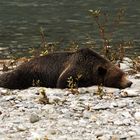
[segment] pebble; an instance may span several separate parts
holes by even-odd
[[[118,107],[121,108],[128,106],[126,105],[128,104],[124,101],[120,101],[122,102],[118,102]]]
[[[132,89],[134,90],[128,89],[127,90],[123,90],[121,93],[121,96],[124,97],[135,97],[139,95],[140,93],[140,91],[138,90],[136,90]]]
[[[37,122],[41,119],[40,118],[37,114],[33,113],[35,114],[31,114],[30,118],[30,122],[33,123]]]
[[[100,140],[110,140],[110,137],[112,136],[108,135],[104,135],[102,136],[97,138]]]
[[[130,135],[131,137],[136,135],[136,132],[132,131],[129,131],[128,133],[129,137]]]
[[[136,136],[134,136],[129,140],[140,140],[140,135]]]
[[[110,106],[113,108],[114,107],[118,107],[118,106],[117,102],[113,102],[109,104],[111,105]]]
[[[9,94],[9,90],[7,89],[0,88],[0,95],[8,95]]]
[[[98,104],[91,108],[91,109],[96,110],[103,110],[111,108],[110,107],[110,105],[108,104],[102,104],[100,103]]]
[[[96,132],[95,130],[95,135],[96,137],[100,137],[103,136],[104,132],[101,130],[97,130]]]
[[[124,57],[123,60],[124,61],[128,62],[130,65],[132,63],[132,59],[128,58],[129,57]]]
[[[126,118],[131,118],[132,116],[128,111],[125,111],[121,112],[121,115],[125,117]]]
[[[136,112],[134,115],[135,119],[138,121],[140,121],[140,112]]]
[[[83,117],[84,119],[88,119],[91,118],[91,117],[93,113],[87,110],[84,110],[83,113]]]
[[[122,120],[116,120],[115,119],[114,124],[119,126],[123,125],[123,124]]]
[[[120,67],[122,70],[126,70],[130,69],[129,65],[124,63],[120,63]]]
[[[121,122],[123,122],[123,125],[130,125],[131,123],[130,119],[125,119]]]
[[[17,126],[17,130],[20,131],[24,131],[28,129],[23,125],[21,124]]]
[[[6,96],[5,99],[7,101],[13,100],[17,97],[10,95],[12,96]]]

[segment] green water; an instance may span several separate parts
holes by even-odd
[[[93,9],[93,10],[100,9],[108,13],[112,19],[118,9],[121,8],[125,9],[125,14],[124,18],[119,27],[115,31],[112,37],[114,41],[125,40],[133,40],[135,45],[131,48],[126,48],[126,52],[128,56],[134,56],[135,54],[140,55],[140,1],[138,0],[85,0],[26,0],[1,0],[0,3],[0,58],[5,58],[10,55],[26,56],[29,48],[36,48],[41,44],[40,27],[44,28],[44,32],[48,42],[51,42],[63,40],[61,44],[63,48],[68,46],[69,42],[74,41],[78,42],[81,46],[85,46],[82,44],[85,44],[87,35],[89,36],[97,42],[97,45],[99,42],[98,48],[102,49],[101,44],[101,39],[99,36],[98,29],[94,21],[89,14],[88,10]]]

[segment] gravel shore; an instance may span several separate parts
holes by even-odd
[[[96,86],[91,87],[87,88],[79,88],[77,93],[73,94],[70,90],[66,89],[63,90],[59,89],[54,89],[39,87],[32,87],[28,89],[22,90],[12,90],[0,88],[0,140],[140,140],[140,72],[132,76],[129,76],[129,79],[133,81],[133,87],[122,90],[113,88],[109,88],[103,87],[103,95],[98,94],[98,87]],[[130,70],[130,64],[127,59],[121,64],[121,68],[126,71]]]

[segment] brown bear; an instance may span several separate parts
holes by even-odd
[[[123,88],[130,87],[132,83],[132,82],[127,80],[125,77],[125,73],[116,66],[114,65],[108,60],[104,58],[92,50],[88,48],[83,48],[73,52],[61,52],[49,53],[48,55],[44,56],[40,56],[37,58],[32,59],[28,62],[23,63],[14,70],[6,73],[3,73],[0,77],[0,87],[2,87],[12,89],[24,89],[33,86],[33,81],[39,81],[39,86],[45,87],[56,88],[67,88],[68,86],[68,78],[71,77],[75,80],[76,87],[87,87],[95,85],[101,85],[101,84],[108,87]],[[76,82],[76,78],[80,75],[79,79]]]

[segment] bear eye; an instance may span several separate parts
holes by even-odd
[[[107,73],[107,69],[104,68],[100,66],[99,68],[98,66],[98,74],[102,76],[103,76]]]

